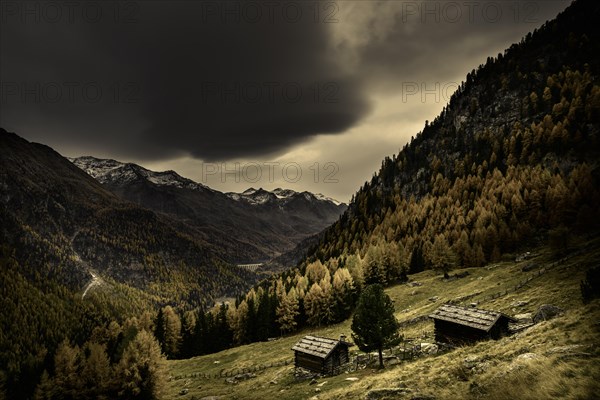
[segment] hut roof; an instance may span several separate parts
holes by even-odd
[[[308,354],[321,358],[327,358],[332,351],[339,345],[342,344],[349,347],[353,344],[344,341],[308,335],[304,337],[292,347],[292,350]]]
[[[436,311],[429,315],[431,318],[450,322],[471,327],[479,330],[488,331],[494,326],[499,319],[503,317],[508,319],[511,321],[515,321],[513,318],[502,313],[494,311],[483,310],[474,308],[470,308],[447,304],[445,304],[438,308]]]

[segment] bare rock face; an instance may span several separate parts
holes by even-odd
[[[538,310],[535,314],[533,318],[533,322],[536,323],[543,321],[549,320],[563,313],[564,310],[556,306],[548,304],[543,304]]]

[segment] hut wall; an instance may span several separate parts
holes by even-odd
[[[509,331],[508,324],[509,324],[509,320],[505,317],[501,317],[490,331],[491,338],[496,340],[501,338],[507,335]]]
[[[315,372],[334,375],[339,373],[341,366],[349,362],[349,356],[348,347],[345,345],[340,345],[329,354],[329,356],[325,359],[298,351],[295,351],[295,366],[300,367]]]
[[[436,319],[434,323],[435,331],[435,338],[437,342],[448,343],[457,343],[472,342],[489,338],[490,336],[487,332],[466,326],[446,321]]]
[[[323,372],[324,368],[323,359],[318,357],[296,351],[295,354],[295,366],[303,368],[311,371],[318,372]]]
[[[348,348],[344,346],[339,349],[340,364],[342,365],[348,363],[349,361],[349,355]]]

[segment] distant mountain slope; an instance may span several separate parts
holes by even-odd
[[[255,274],[227,264],[223,248],[212,245],[201,234],[182,222],[144,208],[118,197],[49,147],[27,141],[0,128],[0,310],[0,392],[9,387],[9,398],[28,398],[43,369],[47,367],[59,343],[66,338],[80,343],[91,335],[95,327],[142,314],[158,305],[171,304],[187,309],[212,305],[216,297],[237,295],[258,280]]]
[[[182,300],[189,296],[196,297],[195,301],[233,292],[246,285],[250,275],[235,279],[224,264],[225,257],[222,249],[211,244],[186,225],[142,208],[111,193],[85,173],[47,146],[28,142],[14,134],[0,129],[1,150],[0,155],[0,211],[2,218],[2,243],[14,251],[16,260],[30,267],[20,270],[26,276],[47,277],[67,286],[72,290],[80,290],[89,278],[88,268],[92,268],[101,275],[144,290],[153,282],[162,282],[168,291],[168,282],[175,277],[190,281],[187,289],[179,292]]]
[[[93,177],[102,184],[122,185],[144,179],[159,186],[171,186],[184,189],[197,190],[212,190],[206,186],[189,180],[180,176],[174,171],[154,172],[132,163],[124,163],[109,159],[99,159],[89,156],[74,158],[67,158],[73,163]]]
[[[335,221],[347,206],[334,200],[307,192],[299,193],[292,190],[277,189],[271,192],[261,189],[249,189],[242,193],[222,193],[178,175],[175,171],[154,172],[135,164],[101,159],[87,156],[70,160],[76,165],[96,179],[106,188],[120,197],[132,201],[145,207],[175,217],[203,235],[216,246],[221,246],[229,256],[225,259],[234,263],[262,262],[293,248],[301,240],[324,229]]]

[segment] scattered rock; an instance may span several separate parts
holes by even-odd
[[[515,359],[518,361],[528,361],[538,359],[541,357],[535,353],[525,353],[520,355]]]
[[[239,374],[233,377],[237,380],[245,380],[253,378],[257,377],[256,376],[256,375],[252,373],[242,373],[244,374]]]
[[[276,385],[278,382],[276,380],[272,380],[268,383],[271,385]]]
[[[525,300],[521,300],[519,301],[513,302],[511,305],[511,307],[521,307],[525,306],[529,304],[529,301]]]
[[[426,354],[435,354],[437,353],[439,349],[437,345],[436,344],[428,343],[421,343],[420,346],[421,352],[425,353]]]
[[[412,282],[408,282],[407,285],[411,287],[419,287],[423,285],[421,282],[414,281]]]
[[[483,280],[483,277],[481,276],[476,279],[478,280]]]
[[[319,387],[315,388],[315,392],[317,393],[321,392],[321,388],[317,388]]]
[[[469,355],[464,359],[463,363],[464,367],[468,369],[471,369],[475,367],[479,361],[479,357],[476,355]]]
[[[385,362],[386,365],[391,366],[396,365],[401,363],[400,359],[398,357],[394,357]]]
[[[470,372],[475,373],[481,373],[487,371],[493,364],[489,361],[489,357],[485,356],[482,358],[476,355],[468,355],[463,362],[463,367]]]
[[[523,314],[518,314],[514,315],[514,317],[517,321],[522,322],[532,322],[533,316],[533,314],[531,313],[521,313]]]
[[[359,378],[355,377],[349,377],[344,379],[347,381],[349,381],[354,382],[359,380]]]
[[[506,376],[507,374],[514,373],[523,369],[525,365],[541,358],[538,354],[534,353],[524,353],[514,358],[512,362],[507,366],[503,369],[499,370],[495,375],[498,377]]]
[[[512,360],[512,362],[504,369],[497,372],[496,376],[500,377],[510,373],[514,373],[521,370],[528,364],[534,362],[541,359],[542,357],[535,353],[525,353],[521,354]]]
[[[199,400],[218,400],[222,399],[222,396],[205,396],[207,397],[203,397]]]
[[[241,381],[247,380],[256,377],[256,375],[252,373],[242,373],[244,374],[239,374],[232,377],[226,379],[225,382],[231,384],[235,384]]]
[[[469,304],[471,305],[470,306],[474,308],[478,306],[478,303],[477,302],[473,302]]]
[[[417,290],[413,290],[411,293],[412,297],[413,296],[419,293],[419,291]]]
[[[309,385],[314,385],[318,383],[318,382],[314,377],[309,383]]]
[[[533,322],[538,323],[542,321],[549,320],[561,314],[562,314],[563,310],[556,306],[548,304],[543,304],[545,305],[540,306],[533,318]]]
[[[329,382],[327,381],[325,381],[320,383],[316,386],[321,387],[327,383]]]
[[[539,267],[538,264],[534,263],[530,263],[525,266],[524,265],[521,269],[522,272],[528,272],[538,268]]]
[[[519,255],[515,258],[515,262],[520,262],[526,259],[532,257],[531,252],[527,252],[520,255]]]
[[[189,391],[189,389],[185,388],[183,389],[178,393],[181,395],[186,395]]]
[[[214,361],[213,364],[220,364],[220,361]]]
[[[440,298],[437,296],[433,296],[434,297],[430,297],[428,300],[431,302],[435,302]]]

